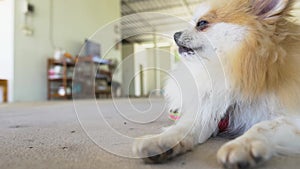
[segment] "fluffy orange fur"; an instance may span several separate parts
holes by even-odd
[[[227,56],[230,61],[230,72],[229,73],[236,88],[240,92],[244,94],[245,98],[250,99],[254,99],[257,97],[268,94],[275,94],[281,99],[282,103],[288,106],[296,106],[300,100],[300,26],[293,22],[290,13],[295,0],[287,0],[288,4],[282,12],[278,13],[275,17],[269,18],[261,18],[253,8],[252,4],[253,0],[228,0],[225,5],[218,3],[221,1],[212,1],[211,4],[213,7],[209,14],[203,17],[212,23],[217,22],[225,22],[237,24],[244,26],[248,29],[248,34],[243,44],[228,56]]]

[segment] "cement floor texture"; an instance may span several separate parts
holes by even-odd
[[[151,105],[148,99],[139,99],[129,100],[121,99],[119,100],[111,100],[56,102],[24,103],[4,104],[0,106],[0,169],[120,169],[174,169],[178,168],[197,169],[221,169],[221,167],[216,161],[216,152],[226,140],[219,138],[212,139],[206,143],[198,146],[195,150],[172,160],[164,164],[157,164],[153,165],[145,164],[139,159],[127,158],[132,155],[131,148],[131,139],[128,138],[139,136],[145,134],[153,134],[159,132],[159,128],[167,126],[172,123],[163,112],[164,107],[162,99],[153,99]],[[257,168],[264,169],[300,169],[300,157],[277,157]],[[146,119],[153,119],[146,123],[134,123],[134,121],[140,122]],[[142,112],[138,115],[133,111]],[[154,115],[145,115],[147,112]],[[157,114],[148,112],[158,112]]]

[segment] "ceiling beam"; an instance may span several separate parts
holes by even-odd
[[[171,19],[174,18],[178,18],[178,21],[184,21],[188,20],[187,21],[191,19],[190,17],[186,16],[186,12],[182,12],[184,13],[179,13],[175,16],[173,16],[165,14],[161,14],[160,16],[156,17],[157,16],[153,17],[154,16],[147,18],[147,22],[150,23],[152,22],[150,21],[163,20],[169,20],[171,17]],[[143,20],[139,19],[135,19],[134,22],[140,22]]]
[[[157,30],[160,30],[160,27],[163,27],[176,25],[176,28],[179,29],[182,27],[180,26],[185,27],[189,25],[184,23],[180,24],[181,23],[168,22],[170,23],[160,24],[156,26]],[[124,26],[123,24],[122,29],[122,30],[126,30],[125,31],[129,30],[134,31],[134,29],[147,29],[147,26],[141,26],[143,25],[139,26],[135,26],[137,27],[131,26]]]
[[[135,10],[135,12],[158,12],[162,10],[165,10],[179,8],[183,6],[183,5],[185,6],[187,10],[189,15],[190,15],[193,13],[191,8],[190,10],[190,5],[194,5],[199,4],[199,2],[195,2],[189,3],[185,0],[181,0],[181,4],[175,5],[169,5],[157,7],[149,8],[142,10]],[[132,14],[132,11],[131,13],[126,12],[125,14],[122,9],[122,14],[123,16],[126,15]],[[122,1],[122,5],[123,3],[125,1]]]
[[[193,16],[193,12],[189,5],[189,3],[185,0],[181,0],[181,2],[184,6],[186,9],[189,16]]]
[[[136,15],[140,17],[142,22],[143,22],[147,25],[154,28],[152,29],[154,30],[156,29],[152,26],[154,25],[152,25],[146,20],[144,19],[146,18],[144,18],[135,11],[127,2],[123,1],[122,0],[122,5],[128,6],[126,7],[128,8],[133,12],[131,13],[136,13]]]

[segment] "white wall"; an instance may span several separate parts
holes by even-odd
[[[15,78],[14,89],[14,101],[29,101],[46,100],[47,90],[46,91],[47,83],[46,77],[47,73],[46,68],[47,58],[52,57],[54,49],[51,44],[50,39],[50,24],[51,0],[29,0],[35,7],[35,11],[32,22],[32,26],[34,30],[33,36],[25,36],[22,32],[21,28],[23,23],[22,5],[25,0],[16,0],[15,9],[15,64],[14,74]],[[111,21],[120,17],[120,0],[53,0],[53,38],[55,46],[65,49],[73,55],[77,55],[85,38],[89,37],[102,26]],[[105,42],[112,43],[116,40],[112,38],[110,34],[103,38]],[[114,56],[120,59],[121,55],[120,51],[115,51]]]
[[[153,48],[153,44],[135,44],[134,51],[134,63],[133,61],[134,67],[134,71],[136,75],[140,70],[140,65],[142,65],[144,70],[143,73],[143,91],[144,95],[153,94],[158,92],[157,90],[163,89],[165,80],[167,77],[167,72],[163,72],[166,71],[170,71],[174,62],[173,56],[170,51],[170,46],[166,46],[166,44],[158,44],[158,48],[156,49]],[[141,96],[141,89],[140,74],[139,74],[135,77],[134,82],[134,92],[136,96]],[[159,71],[159,77],[156,77],[156,70]],[[158,88],[160,88],[161,89],[157,89],[157,80],[159,80],[159,84]],[[156,65],[156,59],[155,57],[157,57],[159,65]],[[156,52],[156,56],[155,56],[154,52]]]
[[[122,96],[134,96],[135,94],[135,87],[134,79],[132,79],[135,71],[134,67],[135,63],[134,54],[134,45],[132,44],[126,44],[122,46],[122,66],[123,70],[122,85]]]
[[[156,49],[152,48],[148,48],[146,49],[147,53],[147,65],[148,67],[157,68],[146,72],[146,76],[145,81],[146,86],[144,87],[145,91],[144,93],[149,94],[152,92],[155,92],[151,94],[158,93],[157,89],[158,87],[158,90],[163,88],[165,85],[165,81],[168,77],[168,72],[171,71],[171,67],[174,63],[173,62],[172,55],[170,52],[170,47],[168,46],[161,46],[163,47],[159,47]],[[158,66],[155,57],[154,51],[156,54],[158,61]],[[157,83],[158,79],[159,81],[157,85]],[[158,74],[157,73],[156,71],[158,71]],[[158,78],[157,75],[159,76]]]
[[[146,79],[148,79],[148,73],[146,72],[147,73],[142,72],[140,67],[142,64],[143,68],[143,69],[147,69],[148,65],[148,59],[147,52],[146,48],[141,45],[137,44],[135,44],[134,47],[134,65],[132,66],[134,69],[134,73],[131,75],[134,81],[134,95],[136,96],[140,96],[147,94],[146,90],[148,85]],[[143,73],[143,89],[144,89],[142,94],[141,78],[141,73]]]
[[[169,46],[165,46],[167,47],[163,47],[159,48],[158,54],[160,59],[160,67],[162,70],[160,74],[160,86],[163,87],[165,86],[165,83],[168,77],[169,79],[170,77],[168,73],[171,71],[172,67],[175,63],[174,62],[174,57],[175,57],[171,52],[171,47]]]
[[[9,93],[8,100],[11,101],[13,100],[13,61],[13,44],[14,16],[14,0],[2,0],[0,3],[0,38],[0,79],[4,79],[8,80],[9,83],[8,92]]]

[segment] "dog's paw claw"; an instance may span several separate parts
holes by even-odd
[[[175,137],[179,135],[159,135],[161,136],[146,137],[138,139],[137,139],[133,145],[133,151],[136,156],[140,158],[142,158],[145,163],[161,163],[167,161],[172,158],[183,153],[188,151],[188,150],[192,149],[193,145],[193,142],[188,139],[184,138],[186,139],[181,140],[177,137]]]
[[[158,155],[150,156],[146,158],[143,158],[144,162],[147,163],[160,163],[162,161],[161,156],[163,155],[159,154]]]
[[[218,160],[223,166],[223,168],[228,169],[246,169],[254,167],[264,162],[270,158],[271,158],[271,152],[269,148],[268,150],[268,145],[262,141],[253,139],[246,139],[242,140],[234,140],[224,145],[218,152],[217,156]]]
[[[250,166],[249,162],[239,162],[237,165],[238,169],[246,169],[250,168]]]
[[[257,165],[258,164],[259,164],[263,162],[264,160],[265,159],[261,156],[256,157],[252,155],[252,157]]]
[[[146,163],[161,163],[166,161],[172,158],[173,156],[174,151],[173,148],[169,148],[171,149],[165,149],[168,150],[160,154],[158,153],[154,153],[152,152],[148,153],[148,157],[143,158],[143,161]]]

